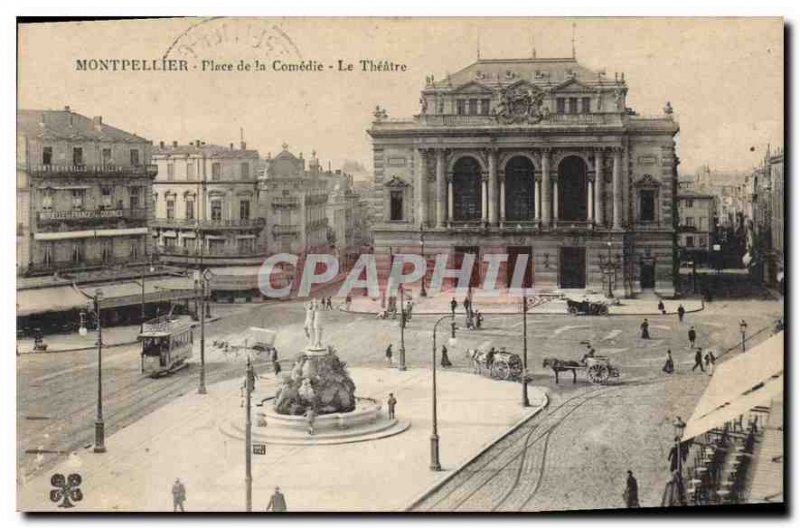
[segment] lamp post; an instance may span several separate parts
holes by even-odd
[[[424,263],[424,270],[423,275],[421,279],[421,283],[420,296],[425,297],[427,296],[427,293],[425,285],[425,279],[427,272],[427,260],[425,256],[424,246],[425,242],[424,235],[424,225],[421,221],[419,231],[419,241],[421,248],[421,255],[423,259]]]
[[[195,272],[195,283],[200,283],[201,296],[200,303],[200,368],[198,394],[207,394],[206,385],[205,354],[205,330],[206,304],[207,284],[213,275],[210,270],[206,269],[201,273],[198,271]]]
[[[104,425],[102,405],[102,329],[100,308],[100,304],[102,300],[102,291],[97,289],[94,296],[90,296],[92,307],[90,313],[96,318],[97,326],[97,362],[98,366],[97,377],[97,401],[95,425],[95,443],[93,451],[96,453],[102,453],[106,452],[106,448],[104,444]],[[80,336],[85,336],[89,333],[86,326],[88,313],[82,311],[79,332]]]
[[[152,274],[155,270],[153,265],[152,254],[149,258],[149,262],[143,266],[141,284],[141,301],[140,324],[140,334],[144,332],[145,312],[145,283],[147,271],[151,272]]]
[[[746,348],[745,346],[746,342],[746,333],[748,325],[746,321],[742,319],[739,325],[742,338],[742,352],[745,352]]]
[[[406,359],[404,339],[404,332],[407,322],[408,315],[405,306],[403,296],[402,283],[399,288],[400,288],[400,307],[401,311],[400,330],[401,335],[400,354],[400,363],[399,370],[404,371],[406,370]]]
[[[440,471],[441,467],[439,453],[439,442],[437,416],[436,360],[436,331],[439,324],[444,320],[449,318],[451,321],[451,336],[448,344],[455,346],[455,335],[456,325],[454,315],[447,315],[438,319],[434,325],[433,330],[432,369],[432,424],[431,447],[431,458],[430,469],[433,471]]]
[[[681,442],[686,425],[679,415],[673,424],[675,435],[675,453],[677,464],[678,477],[682,480],[682,461]],[[685,500],[681,493],[679,497],[679,501],[682,505]],[[682,484],[679,489],[683,488]]]
[[[246,498],[246,512],[252,512],[252,487],[251,454],[251,431],[252,427],[251,416],[251,393],[253,392],[255,383],[255,373],[249,355],[248,355],[246,363],[245,381],[244,385],[245,393],[245,472]]]
[[[523,293],[522,301],[523,327],[523,367],[522,390],[522,407],[529,407],[530,403],[528,393],[528,359],[527,326],[527,318],[528,304],[527,295]]]

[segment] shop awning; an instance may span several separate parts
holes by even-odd
[[[195,297],[194,283],[192,279],[183,277],[156,278],[145,279],[145,290],[144,303],[176,301]],[[138,304],[142,303],[142,291],[141,282],[137,280],[103,285],[94,285],[90,288],[84,288],[88,293],[100,288],[103,294],[102,308],[110,308]]]
[[[34,233],[34,239],[46,241],[51,240],[63,240],[84,238],[140,235],[148,233],[148,228],[144,227],[138,227],[136,228],[102,229],[58,232],[46,232]]]
[[[720,426],[757,406],[764,405],[783,391],[784,379],[784,333],[780,332],[755,348],[720,364],[715,370],[711,380],[699,402],[684,432],[683,439],[686,440]]]
[[[74,289],[71,285],[19,290],[17,292],[17,316],[25,316],[40,313],[65,311],[75,309],[82,309],[86,307],[88,302],[87,298]]]

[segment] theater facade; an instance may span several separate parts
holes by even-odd
[[[573,289],[611,293],[620,298],[651,290],[661,295],[674,295],[677,170],[675,136],[679,130],[669,102],[657,116],[642,116],[626,106],[627,83],[623,74],[608,75],[582,67],[574,58],[480,60],[440,80],[429,76],[421,93],[419,114],[407,119],[392,119],[378,106],[369,132],[373,145],[377,217],[373,226],[374,252],[384,268],[397,253],[425,253],[431,273],[436,254],[451,253],[451,266],[457,266],[465,253],[475,253],[479,263],[488,252],[509,254],[508,273],[501,270],[497,287],[508,285],[517,259],[527,254],[526,281],[542,292]],[[473,285],[480,284],[485,264],[473,273]]]

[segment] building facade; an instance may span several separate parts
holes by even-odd
[[[77,273],[146,263],[149,251],[148,218],[152,216],[152,184],[157,168],[151,164],[152,145],[149,140],[105,124],[100,116],[91,118],[75,113],[65,106],[64,110],[19,110],[17,116],[17,275],[39,275],[63,273]]]
[[[375,252],[387,262],[395,252],[420,253],[419,237],[422,233],[427,259],[439,253],[451,253],[455,266],[465,253],[477,254],[478,263],[491,252],[509,254],[509,270],[521,255],[528,255],[526,275],[538,290],[579,289],[613,290],[616,295],[632,295],[649,288],[664,294],[673,294],[676,267],[677,219],[674,203],[677,187],[677,163],[674,137],[678,130],[669,102],[658,117],[641,117],[624,105],[628,87],[623,74],[611,78],[585,68],[571,59],[480,60],[439,82],[429,76],[420,97],[421,112],[411,119],[391,120],[383,109],[377,107],[369,133],[373,141],[375,186],[379,201],[376,224],[372,226]],[[477,286],[486,265],[472,277]],[[500,280],[508,284],[510,273],[501,272]]]
[[[266,238],[268,246],[272,253],[282,252],[302,255],[313,252],[329,252],[328,229],[329,224],[326,209],[328,201],[328,192],[326,183],[322,178],[319,162],[313,154],[308,167],[302,153],[297,157],[288,150],[288,145],[284,143],[281,152],[276,156],[267,158],[264,172],[259,178],[259,187],[262,194],[261,204],[263,217],[267,219]]]
[[[247,301],[260,298],[256,274],[267,253],[264,229],[267,221],[258,214],[259,187],[256,173],[260,156],[256,150],[248,150],[244,141],[236,148],[232,143],[228,147],[209,144],[197,140],[186,145],[160,143],[152,157],[159,170],[153,188],[155,216],[152,223],[152,232],[161,261],[188,268],[209,267],[215,277],[211,280],[212,298],[221,301]]]
[[[702,263],[706,262],[713,243],[715,228],[716,203],[717,199],[714,195],[697,192],[682,191],[677,194],[677,207],[679,218],[679,244],[682,254],[682,258]]]

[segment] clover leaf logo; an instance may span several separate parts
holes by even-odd
[[[80,488],[82,481],[82,477],[78,474],[73,473],[66,477],[62,474],[57,473],[52,475],[50,482],[55,489],[50,491],[50,501],[55,502],[63,501],[58,506],[62,508],[70,508],[75,506],[71,501],[78,502],[83,499],[83,494]]]

